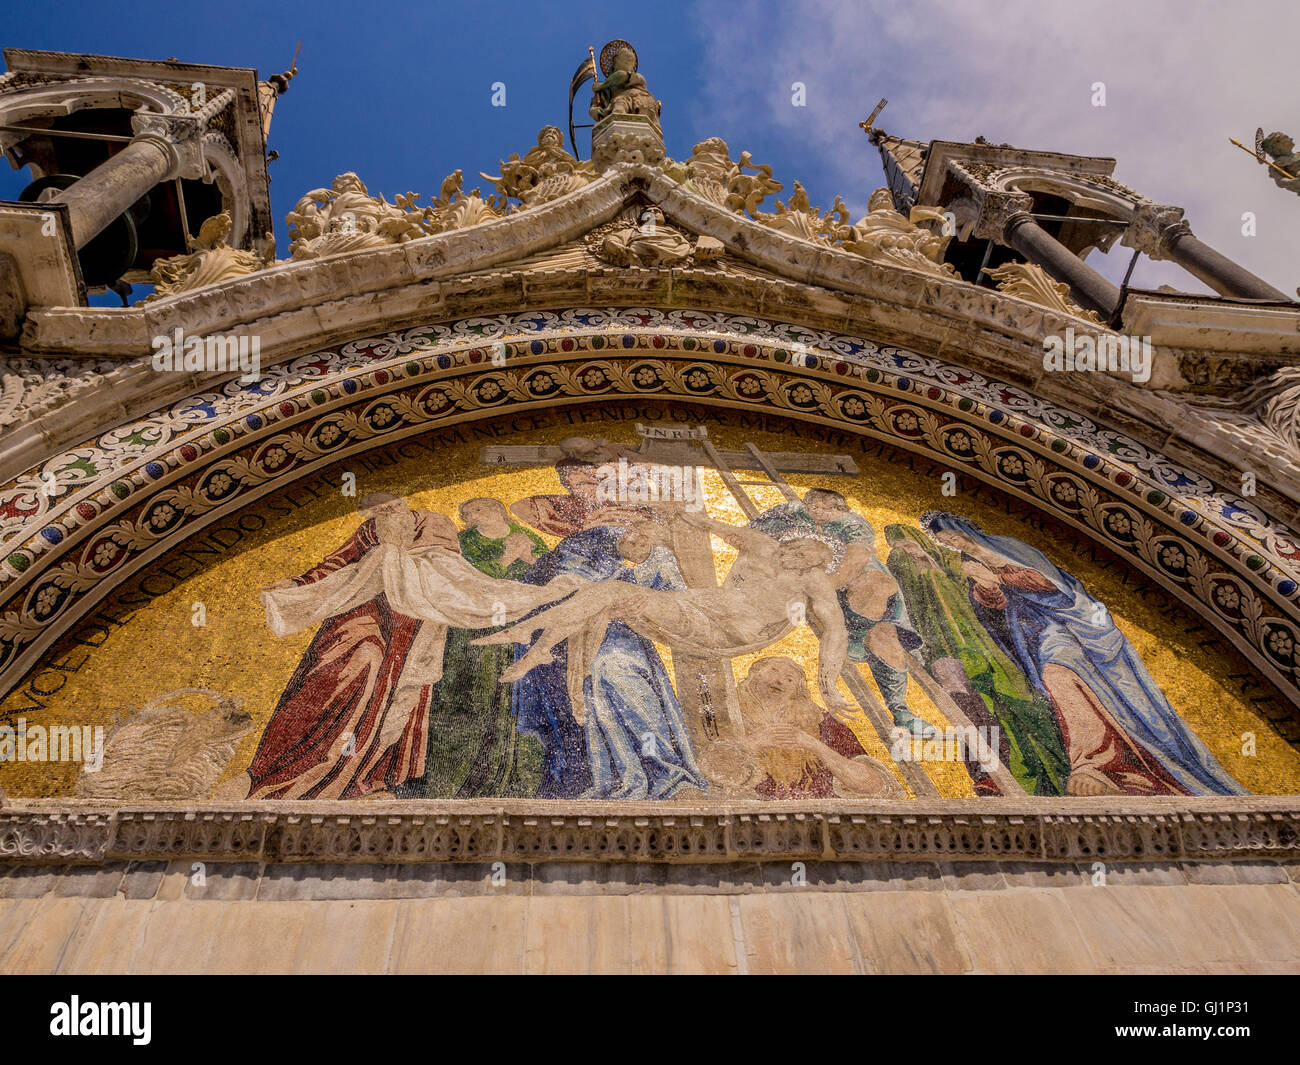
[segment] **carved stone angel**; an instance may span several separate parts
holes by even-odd
[[[182,292],[200,288],[259,270],[265,265],[258,254],[231,247],[226,241],[233,225],[229,212],[224,211],[204,221],[197,238],[190,238],[191,253],[156,260],[149,276],[156,290],[143,301],[148,302]]]
[[[728,145],[721,138],[712,137],[694,145],[692,157],[683,163],[668,164],[665,168],[669,175],[712,202],[736,212],[752,214],[766,197],[782,190],[783,184],[772,179],[772,168],[767,165],[755,165],[750,162],[751,154],[743,151],[738,162],[731,159]],[[754,170],[753,174],[744,173],[745,169]]]
[[[868,199],[868,214],[851,226],[845,227],[838,235],[838,241],[843,248],[873,261],[904,266],[930,273],[951,275],[955,273],[952,266],[941,262],[950,237],[938,235],[916,224],[925,221],[943,221],[944,215],[940,209],[931,207],[913,207],[908,217],[894,209],[891,195],[887,188],[879,188]]]
[[[590,161],[578,161],[563,148],[563,132],[555,126],[546,126],[538,133],[538,142],[521,160],[517,152],[501,164],[501,175],[495,176],[480,172],[481,178],[494,183],[498,197],[503,201],[512,196],[528,207],[548,202],[584,186],[596,178],[596,172]]]

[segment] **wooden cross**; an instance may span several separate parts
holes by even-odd
[[[749,502],[742,484],[780,487],[772,480],[739,482],[732,470],[754,471],[764,475],[779,473],[857,476],[858,469],[850,456],[800,453],[760,452],[750,444],[742,451],[715,450],[705,426],[684,426],[673,423],[636,424],[639,445],[635,453],[649,465],[718,470],[737,501]],[[671,646],[675,687],[693,743],[701,751],[709,741],[743,736],[735,678],[730,663],[703,656],[690,647]],[[718,586],[711,539],[708,533],[676,522],[671,532],[671,545],[683,578],[690,588],[710,588]],[[554,465],[565,453],[557,446],[491,446],[483,447],[479,462],[493,467]]]

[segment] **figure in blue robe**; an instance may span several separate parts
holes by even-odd
[[[653,644],[621,622],[612,622],[589,663],[584,681],[585,724],[575,719],[567,685],[568,641],[552,650],[553,662],[536,667],[515,683],[513,700],[518,727],[539,737],[547,751],[538,798],[667,799],[683,787],[706,788],[706,781],[696,765],[681,710],[665,668]],[[589,581],[620,580],[660,591],[685,587],[670,555],[656,549],[635,570],[627,565],[618,547],[627,530],[618,526],[599,526],[566,536],[556,548],[536,561],[522,580],[531,584],[545,584],[561,573],[575,574]],[[517,658],[522,658],[529,648],[517,649]]]
[[[937,540],[961,552],[969,561],[972,600],[982,624],[1035,684],[1065,716],[1075,707],[1101,724],[1106,743],[1096,752],[1071,752],[1070,794],[1133,793],[1242,794],[1246,793],[1177,714],[1107,610],[1074,576],[1054,565],[1043,553],[1014,538],[987,534],[970,520],[943,511],[924,514],[921,525]],[[1072,786],[1077,773],[1093,782],[1087,789]]]

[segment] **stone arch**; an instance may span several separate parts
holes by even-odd
[[[744,316],[692,310],[572,308],[562,312],[521,312],[502,324],[480,318],[420,327],[359,340],[279,364],[248,389],[232,379],[54,457],[0,495],[8,536],[0,574],[0,683],[7,692],[48,647],[122,581],[209,523],[301,476],[404,435],[519,410],[606,400],[669,398],[703,406],[770,411],[881,440],[936,460],[1028,503],[1117,552],[1212,625],[1293,701],[1300,701],[1295,597],[1300,569],[1300,538],[1245,502],[1125,435],[1032,393],[960,366],[844,334]],[[46,471],[63,478],[68,490],[50,497],[39,492]],[[491,343],[503,334],[504,365],[493,365]]]

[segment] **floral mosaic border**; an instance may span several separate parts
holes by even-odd
[[[1293,619],[1300,549],[1292,533],[1206,480],[1091,420],[971,371],[848,336],[710,312],[627,309],[527,313],[432,325],[353,342],[270,368],[260,382],[200,394],[46,463],[0,494],[0,513],[10,522],[7,553],[0,570],[0,664],[6,688],[104,592],[171,545],[276,484],[400,437],[513,409],[606,399],[665,397],[742,409],[766,410],[863,433],[966,470],[1089,533],[1197,608],[1278,684],[1300,702],[1300,633]],[[81,485],[51,506],[36,490],[47,470]],[[499,342],[505,366],[493,366],[490,350]]]

